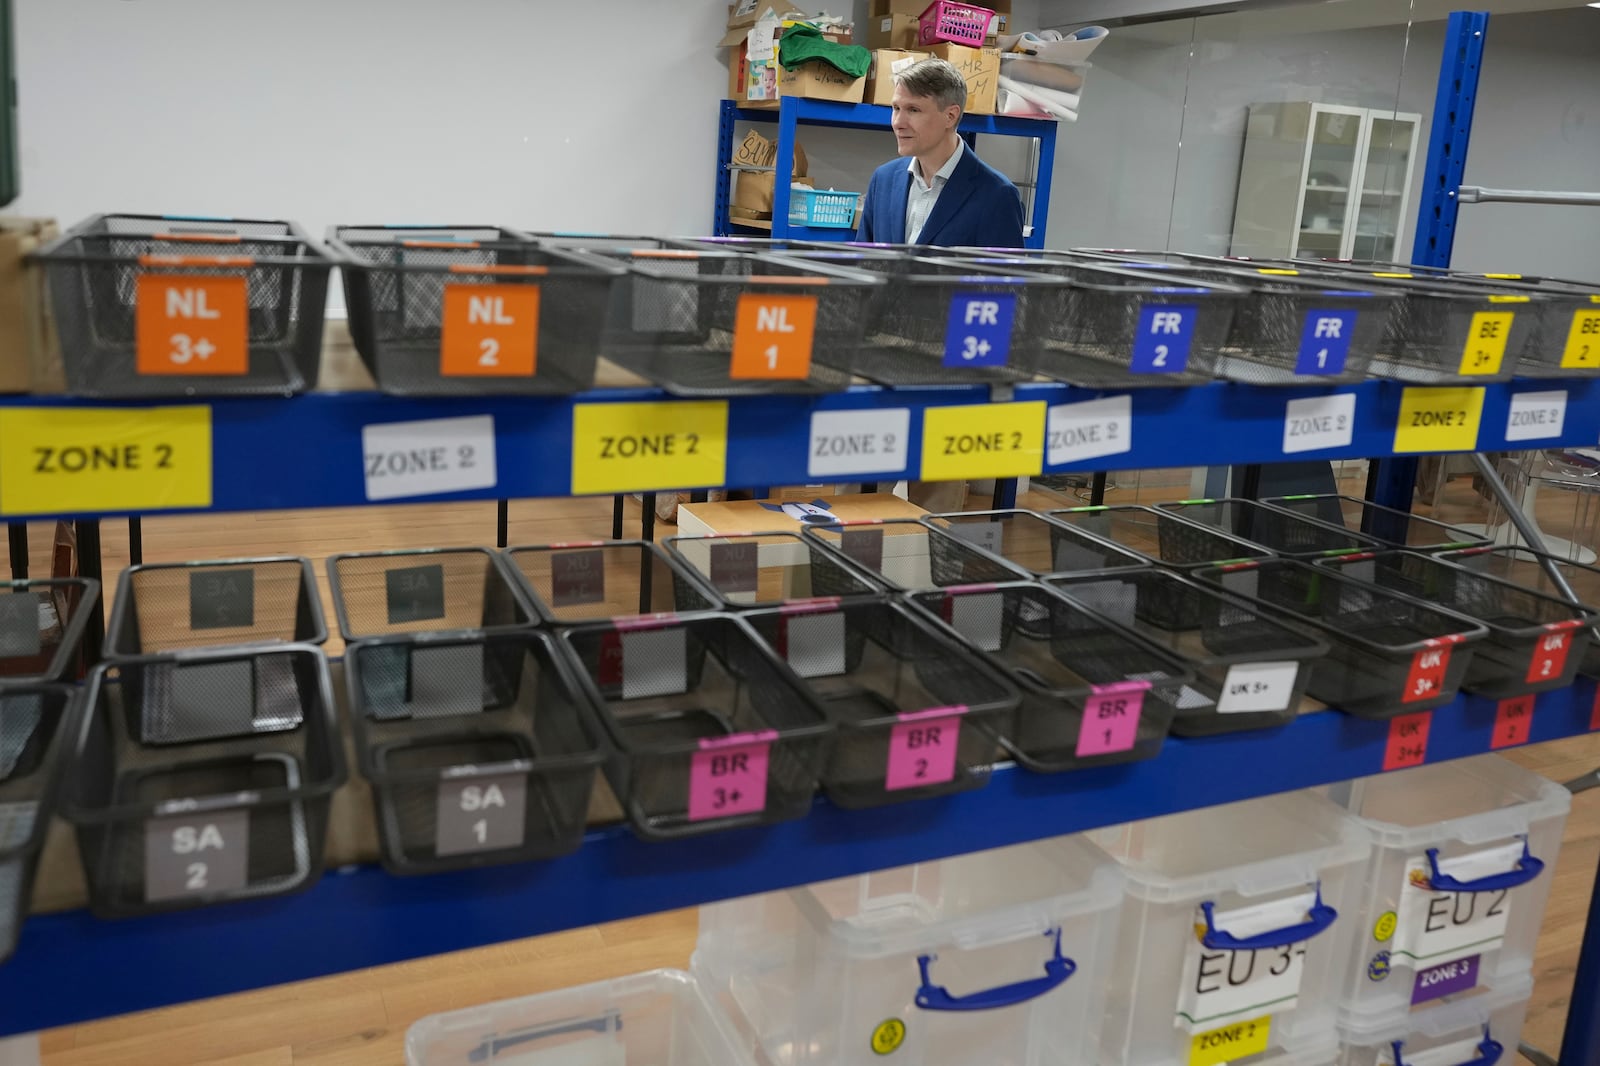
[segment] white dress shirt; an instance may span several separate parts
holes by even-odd
[[[966,149],[963,141],[957,137],[956,149],[945,163],[935,174],[931,183],[924,182],[919,172],[918,161],[913,155],[909,164],[912,177],[908,194],[906,216],[905,243],[917,243],[942,190],[949,180]]]

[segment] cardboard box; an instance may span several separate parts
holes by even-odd
[[[730,208],[730,216],[742,218],[772,219],[774,211],[775,187],[775,172],[736,171],[733,202]],[[791,176],[791,185],[814,187],[813,180],[805,175]],[[785,202],[784,207],[786,214],[789,206]]]
[[[730,48],[730,67],[729,98],[748,107],[778,108],[785,74],[777,62],[778,41],[784,27],[767,22],[748,31],[737,29],[730,30],[721,42]],[[764,46],[769,39],[772,45],[752,61],[750,55],[750,37],[755,37],[759,45]],[[842,32],[829,32],[823,35],[832,43],[847,44],[851,42],[850,34]],[[811,92],[798,92],[793,95],[806,95],[826,99],[838,98]]]
[[[1000,59],[999,50],[990,48],[977,49],[948,43],[940,43],[929,48],[933,54],[950,62],[960,70],[968,83],[968,99],[965,113],[977,115],[993,114],[996,108]]]
[[[45,299],[43,270],[25,263],[25,257],[53,239],[58,231],[54,221],[19,218],[0,218],[0,393],[29,392],[37,369],[41,377],[47,376],[48,364],[55,362],[53,333]]]
[[[918,43],[919,23],[917,17],[898,14],[868,18],[867,47],[874,49],[887,48],[915,48]]]
[[[886,106],[891,104],[895,85],[893,75],[905,67],[929,56],[928,52],[894,49],[880,49],[873,52],[872,65],[867,76],[864,102]]]
[[[779,95],[846,102],[859,103],[863,101],[866,81],[865,77],[853,78],[828,63],[818,60],[810,60],[790,70],[780,68],[779,81]]]
[[[907,16],[916,21],[934,0],[872,0],[869,15],[874,17],[886,16],[895,14]],[[990,3],[981,5],[990,8]]]

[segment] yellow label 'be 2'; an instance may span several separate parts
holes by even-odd
[[[212,454],[211,409],[206,406],[135,408],[0,408],[0,515],[118,512],[210,507],[212,500]]]

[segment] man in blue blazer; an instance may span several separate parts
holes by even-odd
[[[979,159],[956,132],[968,94],[965,79],[955,66],[936,57],[919,61],[895,76],[892,125],[900,158],[880,166],[870,180],[856,240],[866,242],[899,243],[948,246],[1019,247],[1023,244],[1022,202],[1012,181]]]

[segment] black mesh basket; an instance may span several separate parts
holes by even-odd
[[[1099,505],[1048,512],[1051,518],[1118,544],[1165,567],[1182,570],[1242,559],[1272,557],[1271,551],[1259,545],[1234,537],[1208,526],[1196,524],[1171,513],[1139,505]]]
[[[180,658],[155,656],[102,665],[90,675],[61,811],[75,825],[93,911],[104,916],[124,916],[282,894],[306,888],[321,875],[330,796],[347,779],[342,742],[336,722],[327,662],[319,648],[289,645],[253,653],[193,652]]]
[[[991,269],[1005,268],[1042,273],[1067,283],[1060,304],[1037,323],[1040,333],[1039,373],[1070,384],[1096,388],[1166,387],[1207,382],[1215,378],[1218,361],[1228,342],[1232,319],[1246,291],[1235,285],[1207,283],[1186,277],[1151,278],[1148,272],[1121,269],[1050,250],[1011,250],[1002,255],[981,255],[970,260]]]
[[[1376,538],[1253,501],[1233,498],[1188,500],[1157,505],[1159,509],[1200,525],[1226,533],[1284,557],[1308,558],[1381,549],[1384,545]]]
[[[1551,598],[1566,600],[1545,567],[1552,565],[1583,604],[1592,605],[1600,604],[1600,566],[1579,563],[1562,556],[1537,552],[1526,547],[1503,546],[1492,548],[1482,547],[1441,554],[1440,558],[1461,567],[1502,580]],[[1600,678],[1600,640],[1592,633],[1577,670],[1584,677]]]
[[[569,394],[591,388],[612,287],[625,272],[619,267],[540,246],[525,234],[495,226],[338,226],[329,231],[329,245],[346,259],[342,269],[352,340],[381,391],[399,395]]]
[[[584,256],[628,271],[615,285],[602,344],[604,354],[613,362],[681,396],[712,397],[770,393],[818,393],[840,391],[850,384],[855,352],[867,327],[876,319],[884,288],[882,280],[867,273],[782,257],[713,249],[693,250],[655,241],[660,247],[618,247],[611,241],[574,241]]]
[[[883,385],[902,386],[984,382],[1005,383],[1031,380],[1038,372],[1039,338],[1051,319],[1064,308],[1066,287],[1062,281],[1013,265],[995,265],[953,255],[932,255],[933,250],[834,246],[826,249],[791,249],[779,257],[796,261],[871,272],[887,279],[888,285],[876,323],[856,352],[855,372]]]
[[[1328,263],[1297,260],[1281,264],[1311,278],[1321,277],[1343,285],[1357,279],[1363,285],[1399,293],[1402,299],[1391,314],[1378,353],[1369,366],[1370,375],[1420,384],[1453,384],[1478,385],[1511,379],[1536,331],[1528,295],[1506,288],[1476,287],[1418,274],[1408,267]]]
[[[15,949],[20,928],[29,910],[35,869],[57,802],[63,776],[61,770],[70,739],[72,689],[61,686],[17,686],[0,690],[0,962],[7,960]]]
[[[586,625],[563,630],[562,638],[577,660],[579,686],[596,707],[616,750],[606,763],[607,777],[635,832],[644,839],[664,839],[798,818],[809,811],[833,729],[826,715],[800,681],[737,615],[700,614],[652,619],[641,625]]]
[[[127,568],[121,576],[105,643],[107,657],[114,659],[210,647],[232,647],[287,642],[322,644],[328,637],[311,563],[295,556],[168,564],[146,564]]]
[[[953,636],[897,603],[859,600],[839,604],[813,603],[743,615],[758,634],[797,672],[834,723],[837,731],[821,779],[827,798],[843,807],[864,807],[968,790],[987,784],[999,736],[1009,732],[1019,693],[977,654]]]
[[[892,519],[805,526],[802,534],[855,564],[892,591],[916,590],[967,584],[1003,582],[1029,578],[1031,574],[972,544],[917,519]]]
[[[45,266],[68,391],[76,395],[112,397],[298,393],[316,387],[328,282],[334,259],[292,222],[131,215],[96,215],[82,222],[35,255]]]
[[[797,533],[777,532],[667,538],[663,547],[682,565],[693,570],[719,599],[718,608],[728,610],[769,607],[798,601],[881,596],[883,589],[849,562]]]
[[[642,541],[594,541],[505,549],[503,556],[528,609],[549,625],[568,625],[626,616],[714,609],[713,597],[690,569],[653,543]]]
[[[1190,669],[1194,681],[1179,691],[1171,731],[1180,736],[1200,736],[1276,727],[1295,718],[1312,669],[1309,662],[1327,652],[1327,646],[1305,631],[1280,621],[1277,615],[1246,599],[1235,597],[1167,571],[1154,569],[1118,575],[1054,578],[1049,582],[1073,599],[1155,643]]]
[[[604,756],[598,729],[577,697],[567,662],[546,633],[486,633],[468,638],[388,638],[351,645],[344,663],[359,765],[372,786],[384,865],[391,873],[410,874],[548,858],[576,849],[584,832],[595,773]]]
[[[1306,693],[1334,708],[1362,718],[1382,719],[1432,708],[1453,701],[1487,631],[1472,619],[1407,595],[1379,588],[1339,572],[1296,560],[1273,559],[1207,568],[1196,572],[1197,579],[1278,610],[1328,644],[1327,655],[1314,660]]]
[[[1592,640],[1592,626],[1600,612],[1526,589],[1431,556],[1391,550],[1365,558],[1347,556],[1320,560],[1318,564],[1367,582],[1433,603],[1481,622],[1489,632],[1477,650],[1462,682],[1463,690],[1494,700],[1570,686]]]
[[[1216,371],[1218,378],[1261,385],[1328,384],[1365,380],[1399,296],[1396,292],[1302,276],[1294,267],[1260,267],[1229,260],[1178,253],[1150,252],[1084,254],[1131,271],[1167,271],[1210,284],[1241,286],[1249,291],[1237,308],[1226,347],[1219,354]]]
[[[1005,749],[1022,765],[1037,772],[1055,772],[1152,758],[1159,752],[1187,684],[1194,679],[1187,667],[1151,643],[1044,585],[1017,582],[988,587],[921,592],[908,597],[911,603],[941,621],[1004,671],[1023,696],[1011,731],[1001,737]]]
[[[377,637],[444,631],[489,631],[533,625],[536,617],[515,592],[514,581],[498,553],[479,548],[410,550],[338,554],[327,559],[326,569],[340,631],[346,641]]]
[[[100,610],[98,581],[80,577],[0,582],[0,690],[13,685],[33,685],[54,681],[76,679],[79,669],[79,654],[84,630],[93,612]]]
[[[1033,575],[1065,573],[1101,573],[1149,567],[1149,560],[1072,526],[1023,509],[949,513],[925,517],[920,521],[992,554]]]
[[[1407,273],[1418,279],[1440,282],[1490,298],[1502,310],[1512,310],[1527,331],[1519,359],[1514,360],[1514,374],[1519,377],[1593,377],[1600,373],[1600,285],[1528,275],[1471,273],[1413,265],[1403,266],[1365,262],[1336,262],[1333,267],[1386,277],[1395,273]],[[1507,355],[1514,356],[1514,350],[1508,346]]]
[[[1486,545],[1488,541],[1484,535],[1355,497],[1331,494],[1266,497],[1262,503],[1326,524],[1358,532],[1390,548],[1407,548],[1414,551],[1433,552],[1455,550]]]

